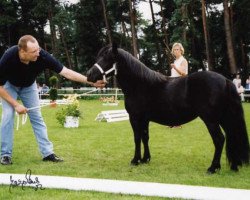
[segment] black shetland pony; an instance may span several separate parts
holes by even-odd
[[[249,163],[249,143],[243,111],[239,96],[233,83],[221,75],[209,71],[194,73],[184,77],[176,78],[171,78],[151,70],[129,53],[114,45],[102,48],[98,54],[97,58],[97,62],[87,73],[87,80],[94,82],[115,74],[118,82],[124,94],[125,100],[125,107],[129,115],[132,128],[134,133],[135,151],[131,164],[146,163],[150,161],[150,152],[148,144],[149,138],[149,122],[152,121],[161,124],[171,126],[181,125],[199,117],[203,120],[212,138],[215,148],[214,156],[211,165],[208,169],[208,173],[214,173],[221,168],[220,161],[225,139],[226,137],[226,154],[232,171],[238,171],[238,166]],[[144,146],[144,154],[141,158],[141,141]],[[222,132],[221,128],[225,131],[225,138]]]

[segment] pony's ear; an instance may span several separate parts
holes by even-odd
[[[113,42],[112,45],[112,53],[115,55],[119,54],[118,53],[118,46],[116,42]]]

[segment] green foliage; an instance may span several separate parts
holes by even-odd
[[[82,116],[82,114],[79,107],[79,101],[77,99],[77,95],[76,94],[72,95],[71,95],[66,99],[71,103],[65,106],[67,107],[64,107],[56,113],[56,118],[59,124],[61,124],[63,126],[66,120],[66,116],[78,117],[81,118]]]
[[[51,76],[49,79],[49,81],[51,88],[49,91],[49,96],[52,101],[55,101],[58,97],[57,85],[59,80],[58,79],[56,76]]]
[[[50,100],[55,101],[56,100],[58,96],[58,92],[56,88],[51,88],[49,91],[49,96]]]
[[[76,104],[70,104],[68,105],[64,108],[63,108],[59,111],[56,113],[56,118],[59,124],[61,124],[63,126],[66,120],[66,116],[79,117],[81,117],[81,112],[79,108]]]
[[[56,88],[59,80],[58,79],[56,76],[51,76],[49,79],[50,85],[51,87]]]
[[[77,40],[76,47],[80,56],[78,58],[81,64],[80,67],[82,71],[86,71],[88,66],[92,66],[95,60],[95,57],[100,48],[108,43],[103,41],[105,37],[103,31],[105,24],[103,18],[103,13],[101,4],[99,0],[88,0],[88,2],[82,1],[81,0],[79,4],[75,11],[76,35]]]
[[[13,44],[16,44],[16,42],[18,38],[19,26],[18,21],[18,17],[16,11],[17,7],[17,3],[14,1],[1,0],[0,3],[0,45],[0,57],[9,46]]]

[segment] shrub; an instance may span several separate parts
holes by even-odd
[[[55,101],[57,99],[58,95],[57,89],[56,86],[57,88],[58,78],[55,76],[53,76],[49,78],[49,80],[51,88],[49,92],[49,94],[50,100]]]
[[[49,79],[50,85],[52,88],[56,88],[57,86],[58,81],[59,81],[57,77],[55,76],[51,76]]]
[[[52,88],[49,90],[49,94],[50,100],[55,101],[57,99],[58,95],[57,89],[56,88]]]
[[[82,117],[82,114],[79,108],[79,101],[77,99],[77,95],[76,94],[72,95],[69,95],[67,99],[64,99],[70,103],[65,107],[60,110],[56,113],[56,118],[59,124],[64,125],[64,124],[66,120],[66,116],[78,117]]]

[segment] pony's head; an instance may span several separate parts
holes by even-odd
[[[106,81],[106,78],[115,74],[116,74],[117,69],[116,68],[116,60],[118,53],[117,45],[114,42],[111,47],[111,45],[109,45],[107,46],[102,48],[99,52],[97,56],[96,63],[88,70],[87,75],[87,80],[91,82],[95,82],[98,80],[102,80]]]

